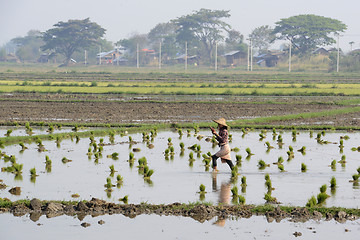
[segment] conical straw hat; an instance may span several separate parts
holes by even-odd
[[[223,118],[221,118],[217,120],[213,120],[215,123],[228,127],[227,123],[226,125],[226,120]]]

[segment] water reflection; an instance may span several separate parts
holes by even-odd
[[[219,195],[218,200],[218,204],[221,205],[230,205],[231,189],[231,183],[232,179],[230,177],[230,180],[225,182],[222,182],[220,187],[220,191],[218,191],[217,180],[217,174],[215,171],[212,175],[212,186],[213,192],[219,192],[218,195]],[[219,216],[214,224],[221,227],[225,226],[225,222],[226,218],[224,217]]]

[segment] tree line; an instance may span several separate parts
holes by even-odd
[[[133,62],[139,49],[148,48],[157,52],[161,49],[162,57],[164,62],[182,54],[187,50],[188,55],[197,55],[203,64],[208,65],[214,61],[214,48],[216,47],[219,54],[223,54],[230,51],[239,51],[246,54],[249,41],[257,54],[266,53],[271,45],[278,40],[286,40],[286,42],[291,43],[293,54],[300,56],[306,56],[319,47],[326,46],[336,43],[336,35],[345,31],[348,27],[339,20],[311,14],[304,14],[281,19],[275,23],[276,27],[272,28],[268,25],[260,26],[254,29],[246,39],[241,32],[231,27],[226,21],[231,15],[229,10],[220,10],[200,9],[189,14],[171,20],[165,23],[159,23],[146,34],[134,34],[130,37],[119,40],[114,44],[104,39],[105,29],[88,18],[81,20],[69,20],[65,22],[61,21],[53,25],[53,27],[44,32],[32,30],[24,37],[13,38],[11,42],[17,46],[17,56],[23,61],[35,60],[42,53],[47,53],[50,58],[61,56],[65,65],[69,64],[72,58],[79,59],[84,59],[84,49],[88,52],[89,59],[95,59],[99,50],[108,51],[117,46],[121,46],[127,49],[125,58]]]

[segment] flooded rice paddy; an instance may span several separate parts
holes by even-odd
[[[272,132],[251,131],[246,134],[240,131],[231,130],[232,137],[231,148],[238,148],[239,151],[230,153],[235,164],[237,155],[242,155],[238,165],[240,175],[234,179],[228,166],[218,161],[219,172],[215,174],[204,164],[202,154],[215,153],[219,148],[206,140],[210,135],[210,131],[200,131],[197,135],[192,128],[189,135],[184,128],[182,138],[177,131],[159,131],[151,142],[143,141],[143,135],[139,133],[122,136],[116,135],[113,140],[108,136],[93,138],[97,145],[103,148],[101,156],[96,161],[90,138],[73,139],[42,141],[44,151],[39,151],[37,143],[25,144],[27,149],[23,151],[21,146],[17,144],[3,147],[0,151],[8,156],[14,155],[17,163],[23,164],[22,174],[18,175],[6,172],[0,172],[0,180],[8,186],[0,191],[0,197],[12,200],[39,198],[45,200],[89,200],[94,197],[118,203],[120,198],[128,195],[129,203],[169,204],[176,202],[186,203],[201,201],[214,203],[237,204],[231,201],[231,188],[238,187],[240,195],[244,196],[247,204],[265,204],[264,196],[267,191],[265,184],[265,175],[269,174],[273,186],[272,196],[284,205],[305,206],[309,198],[318,194],[320,186],[326,184],[329,197],[324,204],[328,207],[335,206],[351,208],[359,208],[360,189],[357,182],[349,182],[360,166],[359,152],[351,149],[359,146],[360,132],[336,132],[328,131],[322,135],[320,142],[316,139],[318,132],[298,131],[294,140],[292,131],[278,132],[275,138]],[[5,239],[76,239],[81,238],[98,239],[104,236],[137,239],[151,238],[164,239],[214,239],[222,238],[233,239],[289,239],[299,235],[303,239],[326,239],[357,239],[360,228],[360,220],[341,222],[333,220],[310,220],[306,222],[294,222],[290,219],[284,219],[280,222],[268,222],[265,216],[253,216],[249,219],[241,218],[221,219],[217,217],[201,223],[189,217],[149,215],[141,215],[131,219],[123,215],[81,216],[70,216],[64,215],[49,219],[44,215],[34,219],[28,214],[15,217],[9,213],[2,213],[0,217],[0,222],[3,226],[1,237]],[[149,181],[145,180],[138,166],[138,160],[146,156],[148,168],[155,170]],[[11,136],[27,135],[25,129],[14,128]],[[0,161],[0,168],[11,166],[11,160],[6,160],[4,155]],[[21,195],[12,195],[8,190],[13,187],[21,187]],[[175,153],[166,157],[164,153],[169,147],[169,137]],[[329,189],[331,177],[336,177],[337,185],[334,191]],[[195,144],[202,146],[200,154],[188,148]],[[44,128],[34,129],[34,135],[48,134]],[[284,159],[282,172],[276,163],[280,156]],[[108,177],[112,183],[111,192],[105,190]],[[45,165],[46,155],[52,161],[51,170]],[[205,187],[206,194],[202,196],[198,193],[202,183]],[[263,169],[258,168],[260,159],[269,165]],[[115,184],[118,173],[124,178],[121,184]],[[289,145],[293,148],[293,158],[288,160]],[[241,179],[245,175],[247,187],[241,187]],[[34,167],[38,176],[31,178],[30,171]],[[277,141],[280,133],[284,143],[281,147]],[[0,135],[6,134],[8,128],[0,128]],[[308,166],[305,172],[301,171],[301,164]],[[194,156],[195,161],[188,161],[191,152]],[[185,144],[183,154],[180,148],[180,142]],[[114,159],[108,155],[119,153],[118,157]],[[134,155],[134,161],[129,161],[129,153]],[[60,132],[70,132],[72,129],[63,128]],[[116,172],[112,175],[110,171],[111,164]],[[304,153],[297,151],[303,147],[307,148]],[[253,154],[248,158],[247,147]],[[339,148],[341,137],[344,148]],[[335,166],[330,167],[332,160],[336,162]],[[266,142],[273,147],[269,151]],[[72,161],[61,161],[64,157]],[[338,162],[345,158],[344,164]],[[90,147],[92,154],[87,155]],[[261,141],[259,134],[264,134]]]
[[[58,144],[54,141],[43,141],[45,151],[39,153],[37,143],[25,144],[29,148],[22,152],[18,144],[4,147],[1,151],[9,156],[14,154],[17,163],[23,164],[22,174],[17,176],[12,173],[0,172],[0,178],[8,187],[0,191],[1,197],[13,200],[38,198],[45,200],[74,200],[72,194],[79,194],[78,200],[88,200],[94,197],[118,203],[118,199],[128,195],[129,203],[167,204],[176,202],[185,203],[203,201],[218,204],[221,199],[220,195],[222,186],[226,186],[230,196],[230,188],[237,186],[241,195],[245,197],[247,204],[265,204],[264,196],[267,191],[264,176],[268,173],[272,182],[272,196],[284,205],[305,206],[309,198],[318,194],[320,186],[327,184],[327,194],[331,196],[326,200],[325,207],[335,206],[353,208],[359,208],[360,189],[358,183],[349,181],[360,166],[360,153],[350,149],[359,146],[360,132],[337,132],[327,131],[321,138],[327,144],[321,144],[316,141],[317,131],[311,137],[309,131],[298,131],[295,140],[291,131],[280,132],[284,145],[280,148],[277,142],[278,136],[274,137],[270,129],[263,140],[259,139],[260,131],[251,131],[244,135],[241,131],[231,131],[232,137],[231,148],[239,148],[238,152],[230,153],[235,164],[237,154],[242,156],[238,178],[233,180],[229,167],[218,160],[219,173],[215,174],[211,172],[211,168],[204,166],[202,154],[215,153],[219,148],[204,140],[210,136],[210,131],[201,131],[195,135],[193,129],[188,136],[185,129],[181,139],[176,131],[159,131],[151,143],[153,148],[149,147],[140,133],[124,136],[116,135],[112,144],[108,136],[94,138],[97,144],[103,139],[103,147],[102,156],[96,161],[94,155],[87,156],[88,149],[92,148],[89,138],[83,138],[78,142],[66,138]],[[138,159],[146,157],[148,168],[155,170],[149,181],[145,181],[138,167]],[[168,146],[169,137],[174,148],[174,155],[167,158],[163,155]],[[21,187],[21,195],[12,195],[7,191],[13,187]],[[109,176],[113,185],[111,193],[107,192],[104,186]],[[195,144],[202,146],[200,155],[187,148]],[[332,176],[336,178],[337,186],[332,192],[329,187]],[[284,171],[280,171],[278,165],[274,164],[280,156],[283,160]],[[199,187],[202,183],[206,189],[205,198],[200,198]],[[47,170],[45,163],[46,155],[52,161],[51,171]],[[295,157],[289,161],[287,153],[291,144]],[[12,162],[1,159],[0,168],[11,166]],[[270,166],[259,170],[258,161],[262,160]],[[124,178],[121,185],[116,185],[116,177],[119,173]],[[343,140],[343,150],[339,148],[340,137],[349,136],[349,140]],[[245,175],[248,184],[245,188],[241,188],[241,179]],[[30,168],[35,168],[37,177],[30,178]],[[129,153],[134,153],[135,160],[132,165],[129,161]],[[120,154],[116,160],[107,156],[115,152]],[[184,142],[185,150],[181,155],[179,143]],[[188,157],[192,151],[195,161],[191,164]],[[246,148],[250,148],[253,155],[247,158]],[[308,167],[306,172],[300,171],[303,163]],[[114,165],[115,173],[111,176],[110,165]],[[266,141],[275,148],[267,150]],[[298,152],[304,145],[306,149],[304,154]],[[338,163],[344,155],[347,163]],[[334,159],[337,163],[333,168],[329,166]],[[63,163],[63,157],[73,161]],[[129,136],[131,137],[134,143],[129,145]],[[133,152],[134,148],[139,148],[140,152]]]
[[[339,223],[333,220],[329,221],[317,221],[311,220],[304,223],[285,220],[271,223],[267,222],[265,217],[261,216],[254,216],[248,219],[244,219],[220,220],[215,218],[209,221],[202,223],[198,222],[193,219],[180,217],[151,215],[142,215],[135,218],[131,219],[122,215],[108,215],[93,217],[87,216],[80,221],[78,218],[65,215],[50,219],[43,216],[36,222],[31,221],[28,216],[14,217],[10,214],[0,214],[0,222],[5,223],[7,227],[3,229],[1,234],[3,239],[21,240],[26,238],[29,239],[52,239],[56,240],[65,239],[79,239],[79,235],[83,239],[100,239],[104,237],[110,238],[149,239],[205,239],[217,239],[222,238],[229,239],[290,239],[295,238],[294,233],[301,234],[300,239],[358,239],[358,233],[360,230],[360,221],[348,221],[345,223]],[[91,224],[85,228],[81,226],[82,221]],[[102,225],[98,224],[100,220],[104,221]]]

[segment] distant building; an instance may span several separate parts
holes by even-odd
[[[186,54],[183,54],[173,59],[178,63],[185,63],[185,58],[187,59],[187,63],[190,65],[196,64],[197,66],[199,63],[199,57],[196,55],[189,56],[189,54],[186,58]]]
[[[155,50],[144,48],[139,51],[140,59],[141,64],[150,65],[156,65],[158,62],[158,55],[155,51]]]
[[[254,58],[256,62],[259,66],[273,67],[276,66],[279,60],[285,53],[282,51],[268,51],[267,53],[261,54],[257,56],[254,56]]]
[[[323,55],[327,56],[331,53],[329,51],[324,48],[320,47],[322,48],[317,48],[316,50],[312,51],[312,54],[317,55]]]
[[[237,66],[247,64],[247,53],[245,53],[241,51],[230,51],[232,52],[225,53],[224,56],[226,59],[226,64],[229,66]]]
[[[122,48],[114,48],[116,49],[106,52],[102,52],[97,54],[96,58],[98,63],[105,64],[113,64],[114,60],[120,58],[122,55],[123,57],[123,51],[126,49]]]
[[[19,58],[14,54],[10,53],[6,55],[4,59],[1,60],[7,62],[19,63],[20,63],[20,62]]]

